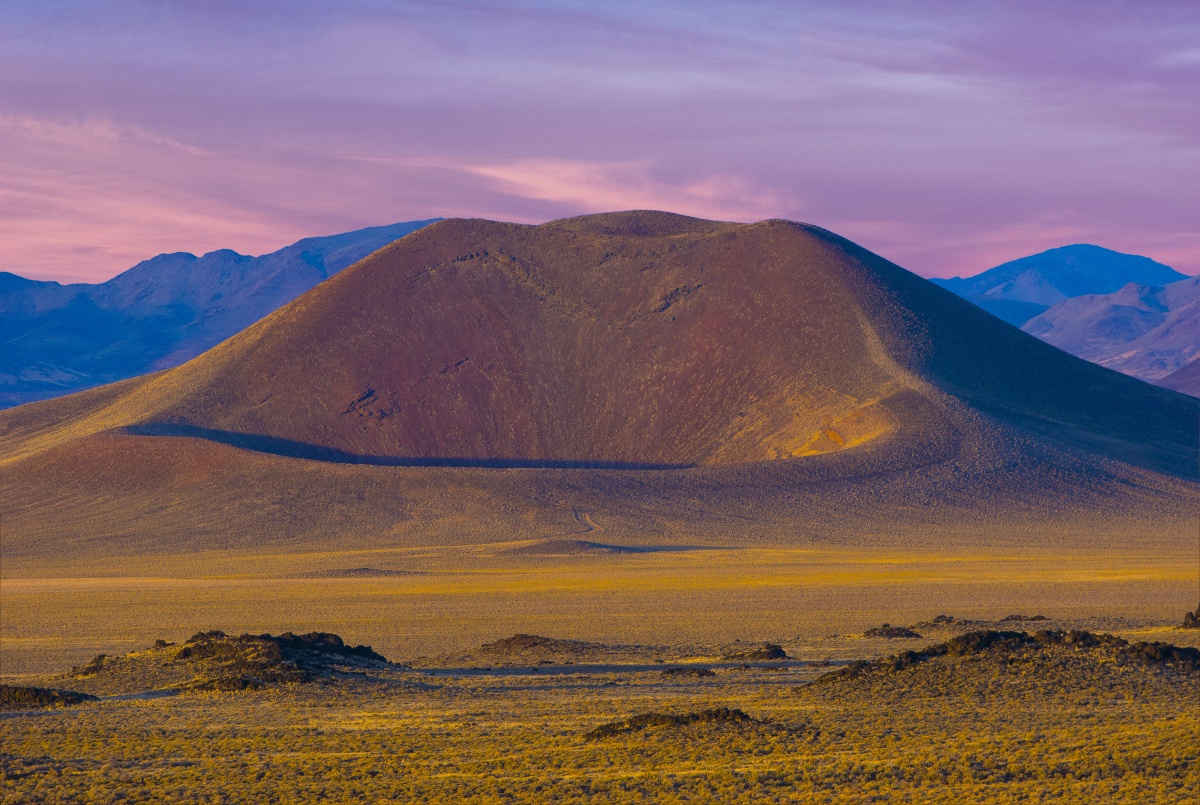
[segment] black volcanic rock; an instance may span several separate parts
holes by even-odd
[[[940,658],[983,657],[1001,660],[1023,654],[1036,653],[1044,649],[1063,648],[1087,650],[1093,658],[1103,661],[1107,658],[1150,665],[1167,667],[1189,673],[1200,671],[1200,649],[1176,646],[1157,642],[1140,642],[1132,644],[1120,637],[1109,634],[1097,634],[1085,631],[1040,631],[1033,634],[1013,631],[982,630],[961,634],[943,643],[873,661],[861,660],[839,669],[828,672],[815,680],[815,684],[832,684],[869,675],[886,675],[899,673]]]
[[[780,645],[768,642],[752,648],[728,653],[722,656],[722,660],[735,661],[766,661],[787,659],[788,655]]]
[[[118,657],[101,654],[85,665],[74,669],[68,676],[110,690],[173,688],[202,691],[239,691],[334,677],[342,668],[377,669],[388,664],[386,658],[364,645],[347,646],[337,634],[318,632],[296,635],[290,632],[277,636],[268,634],[231,636],[218,629],[195,634],[180,646],[160,639],[152,648]]]
[[[55,707],[75,704],[95,700],[95,696],[75,691],[0,684],[0,710],[10,710]]]
[[[874,627],[864,632],[864,636],[870,638],[903,639],[909,639],[920,638],[923,636],[909,628],[899,626],[895,626],[885,623],[878,627]]]

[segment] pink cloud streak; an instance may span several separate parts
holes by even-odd
[[[924,275],[970,274],[1009,259],[1070,242],[1089,242],[1153,257],[1190,273],[1200,272],[1200,62],[1194,57],[1200,22],[1185,4],[1163,3],[1127,11],[1113,4],[1000,2],[987,8],[932,4],[904,11],[878,2],[605,4],[535,2],[171,4],[118,0],[50,10],[29,0],[0,18],[0,268],[35,277],[98,281],[158,252],[223,248],[261,254],[306,236],[430,216],[478,216],[528,222],[603,210],[653,207],[736,221],[783,217],[824,225]]]

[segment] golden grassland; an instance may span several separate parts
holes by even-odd
[[[187,694],[147,700],[109,700],[70,708],[9,715],[0,721],[0,802],[614,802],[1031,802],[1192,802],[1200,777],[1200,714],[1194,706],[1194,673],[1186,679],[1161,671],[1061,664],[1054,677],[1039,685],[1038,670],[987,662],[958,661],[931,674],[857,684],[806,686],[822,669],[719,666],[713,677],[680,679],[641,667],[572,674],[561,668],[536,673],[384,672],[378,678],[229,694]],[[716,707],[738,708],[755,719],[749,722],[656,727],[589,741],[590,729],[640,712],[688,713]]]
[[[674,550],[655,553],[554,556],[515,554],[510,544],[456,547],[299,552],[229,552],[23,565],[23,576],[0,578],[0,669],[6,682],[87,690],[86,680],[49,677],[103,653],[119,654],[215,627],[231,633],[329,630],[399,661],[425,658],[416,669],[330,684],[316,683],[237,693],[191,693],[146,699],[109,699],[77,706],[0,715],[0,803],[48,802],[793,802],[1191,802],[1200,779],[1195,677],[1185,684],[1159,674],[1131,682],[1087,675],[1035,684],[1037,676],[986,675],[897,688],[876,683],[797,690],[824,670],[813,666],[743,670],[716,658],[736,642],[772,640],[798,659],[839,662],[876,657],[943,639],[949,632],[922,628],[925,641],[863,638],[867,626],[920,623],[942,613],[994,622],[1009,614],[1046,614],[1051,628],[1081,628],[1195,646],[1200,631],[1172,629],[1196,600],[1196,558],[1182,551],[927,552],[850,548]],[[481,644],[519,631],[629,646],[628,662],[586,672],[561,668],[484,673],[436,671]],[[600,740],[587,740],[588,730],[639,713],[690,713],[716,707],[739,708],[755,722],[657,727]],[[663,677],[654,659],[712,667],[715,677]],[[489,665],[478,653],[466,664]]]
[[[594,556],[515,557],[504,544],[444,549],[399,549],[309,553],[225,552],[37,565],[20,578],[0,577],[0,674],[45,673],[87,661],[98,652],[128,651],[162,637],[216,627],[235,632],[328,630],[370,644],[394,660],[467,649],[500,635],[523,631],[615,643],[711,645],[736,640],[769,640],[807,649],[832,634],[858,633],[883,621],[916,622],[946,612],[969,618],[995,619],[1014,612],[1038,612],[1065,619],[1116,616],[1101,628],[1126,632],[1140,623],[1174,623],[1196,597],[1196,558],[1185,553],[1049,552],[1036,555],[996,552],[908,552],[833,548],[709,550]],[[358,568],[411,574],[324,579],[310,574]]]

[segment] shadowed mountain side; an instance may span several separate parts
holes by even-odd
[[[1197,358],[1178,370],[1163,378],[1158,383],[1164,387],[1169,388],[1194,396],[1200,397],[1200,358]]]
[[[1200,278],[1193,277],[1164,286],[1128,285],[1113,294],[1084,296],[1066,300],[1027,322],[1022,329],[1055,346],[1081,358],[1151,382],[1157,382],[1183,367],[1200,353]]]
[[[1195,401],[1079,359],[1051,347],[1017,329],[980,316],[976,307],[952,295],[933,293],[926,281],[846,240],[832,236],[871,273],[859,292],[896,360],[975,409],[997,417],[1041,437],[1195,480],[1200,472],[1200,406]]]

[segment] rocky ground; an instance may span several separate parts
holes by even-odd
[[[1193,705],[1200,678],[1200,649],[1055,626],[1032,616],[981,625],[947,616],[911,626],[946,635],[939,640],[848,636],[842,648],[892,647],[856,660],[822,658],[770,643],[718,647],[616,646],[520,634],[487,643],[465,655],[480,665],[413,666],[388,662],[367,646],[349,646],[330,633],[231,636],[214,630],[116,657],[103,656],[64,675],[0,688],[0,803],[234,801],[353,802],[635,801],[996,802],[1049,799],[1066,802],[1188,802],[1200,780],[1199,716]],[[1177,629],[1162,633],[1184,639],[1195,633]]]

